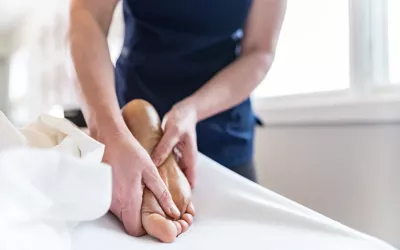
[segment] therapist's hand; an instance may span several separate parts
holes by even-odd
[[[195,166],[197,155],[197,140],[196,135],[197,113],[194,106],[182,102],[175,105],[164,117],[162,123],[162,127],[164,134],[158,145],[157,145],[152,154],[152,158],[157,167],[158,166],[162,165],[167,158],[175,149],[178,150],[179,164],[191,186],[193,188],[195,184],[196,170]]]
[[[180,213],[173,201],[170,193],[161,178],[156,167],[152,161],[149,155],[145,150],[129,132],[125,135],[121,135],[114,138],[107,143],[103,161],[112,166],[113,184],[113,192],[111,210],[123,223],[127,233],[133,236],[140,236],[145,233],[142,227],[141,211],[142,203],[142,199],[144,186],[148,187],[154,194],[165,213],[172,217],[177,219],[180,217]]]

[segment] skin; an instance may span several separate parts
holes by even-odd
[[[140,211],[144,186],[148,187],[155,195],[164,211],[170,216],[178,218],[178,214],[173,212],[175,207],[168,189],[158,174],[155,166],[161,166],[167,160],[174,148],[177,148],[181,156],[179,163],[190,184],[194,187],[196,174],[195,165],[197,152],[195,127],[198,122],[230,108],[245,100],[256,87],[260,84],[272,65],[280,32],[286,9],[286,0],[254,0],[244,30],[244,37],[242,41],[242,52],[238,59],[218,73],[196,92],[175,105],[163,118],[162,127],[164,134],[150,157],[146,151],[128,129],[120,113],[115,92],[114,70],[109,53],[106,39],[114,10],[118,0],[71,0],[69,39],[76,75],[77,88],[82,98],[82,109],[91,134],[98,140],[106,145],[106,149],[104,161],[113,166],[114,181],[112,211],[123,221],[128,233],[135,236],[143,235],[144,231],[141,224],[141,215]]]
[[[113,189],[111,210],[123,223],[127,233],[133,236],[140,236],[145,234],[142,223],[141,207],[144,187],[149,188],[155,196],[166,214],[171,217],[176,219],[180,217],[179,210],[176,206],[168,189],[158,173],[157,169],[146,151],[128,129],[122,117],[118,104],[114,84],[114,72],[108,48],[106,39],[117,0],[72,0],[70,9],[69,41],[71,49],[71,54],[76,72],[76,86],[82,100],[81,106],[91,135],[106,146],[103,161],[112,166],[113,182]]]
[[[163,211],[153,193],[146,187],[143,195],[142,214],[142,224],[147,233],[163,242],[173,242],[178,235],[186,231],[193,222],[193,218],[195,214],[193,205],[191,201],[191,189],[189,183],[178,165],[174,155],[170,154],[165,162],[158,169],[160,176],[166,184],[172,196],[174,203],[176,204],[182,215],[181,219],[177,220],[171,220]],[[135,100],[130,102],[123,108],[122,113],[124,120],[132,134],[146,150],[150,155],[159,142],[163,134],[161,127],[160,119],[156,111],[152,105],[143,100]]]
[[[254,0],[244,29],[244,35],[241,46],[242,51],[238,59],[218,73],[203,86],[193,94],[175,105],[171,110],[163,119],[164,136],[152,154],[152,159],[158,167],[163,163],[174,148],[178,148],[182,155],[181,164],[191,184],[195,182],[195,170],[196,154],[197,148],[195,128],[197,123],[214,115],[224,111],[244,101],[251,93],[262,81],[268,72],[273,62],[280,33],[286,10],[286,0]]]

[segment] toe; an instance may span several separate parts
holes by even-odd
[[[143,215],[142,220],[143,226],[149,235],[150,235],[158,239],[163,242],[168,243],[169,243],[173,242],[176,238],[178,229],[174,222],[170,220],[168,220],[164,217],[158,214],[155,213],[151,214]]]
[[[193,216],[191,214],[187,213],[186,213],[182,216],[182,220],[183,220],[187,222],[189,226],[192,225],[193,221]]]
[[[189,225],[186,221],[181,219],[182,220],[178,220],[178,221],[181,225],[182,229],[182,233],[186,232],[188,230],[189,226]]]
[[[137,215],[136,211],[128,210],[129,211],[125,211],[121,212],[120,218],[123,223],[124,226],[127,233],[132,236],[137,237],[143,236],[145,233],[144,229],[141,224],[136,222],[140,222],[140,218],[138,221],[137,219]]]
[[[180,223],[176,221],[174,221],[174,223],[177,229],[177,235],[181,234],[182,232],[182,227]]]
[[[186,211],[188,212],[186,213],[192,214],[190,215],[195,216],[195,209],[193,203],[190,203],[189,206],[188,206]]]

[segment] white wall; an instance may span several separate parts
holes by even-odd
[[[8,55],[10,54],[11,44],[10,33],[6,32],[2,32],[0,29],[0,56]]]
[[[400,124],[345,124],[341,125],[319,125],[279,126],[262,128],[257,131],[255,159],[260,183],[270,189],[329,217],[361,231],[380,238],[400,248],[400,213]]]
[[[7,114],[9,106],[8,101],[8,83],[9,75],[8,58],[5,56],[0,54],[0,111],[1,111]]]
[[[10,40],[8,34],[5,32],[0,32],[0,110],[4,112],[7,112],[8,108],[8,83],[9,75],[8,64],[8,60],[10,49]]]

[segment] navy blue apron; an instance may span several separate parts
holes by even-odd
[[[119,103],[121,107],[131,100],[137,98],[145,99],[154,105],[161,117],[165,115],[173,105],[196,91],[218,72],[230,64],[239,56],[243,30],[251,4],[251,0],[123,0],[124,16],[126,27],[124,45],[116,66],[116,86]],[[255,122],[250,100],[248,99],[233,108],[201,122],[197,126],[197,137],[199,151],[228,168],[233,168],[251,161],[253,154],[253,142]]]

